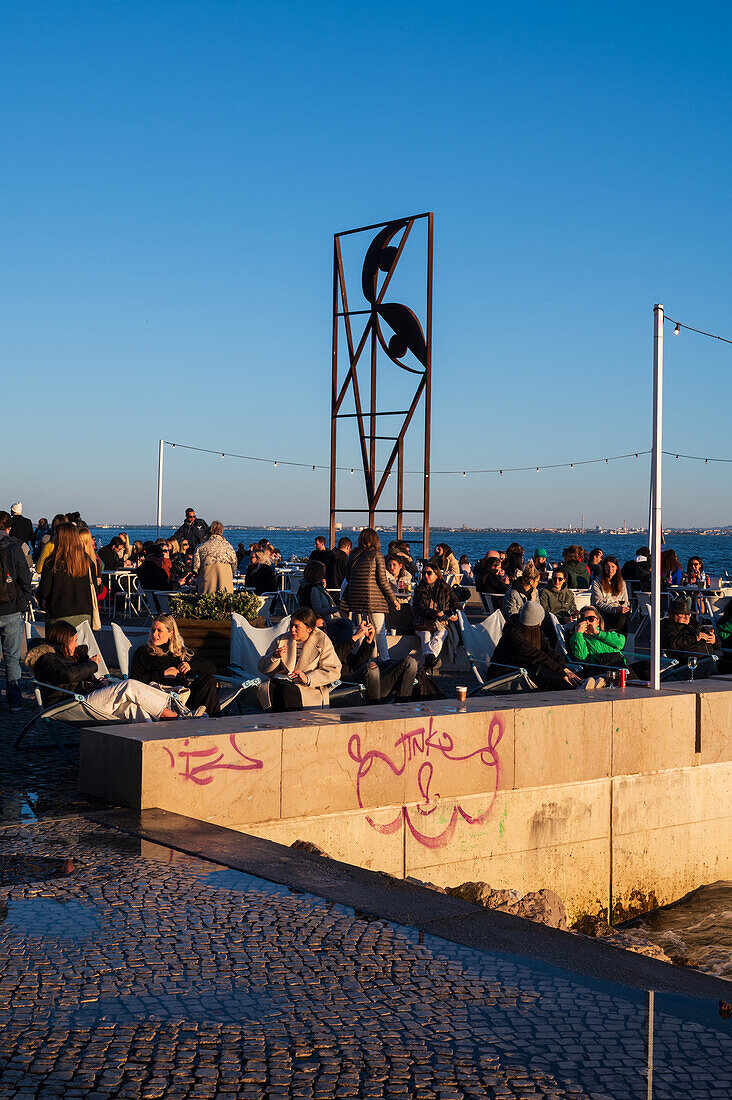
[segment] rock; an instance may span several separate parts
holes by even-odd
[[[328,854],[321,848],[312,842],[305,840],[298,839],[290,845],[294,849],[321,856],[328,858]]]
[[[578,933],[589,937],[604,938],[617,935],[616,930],[602,917],[585,914],[574,923],[573,928]]]
[[[672,963],[671,959],[661,947],[656,944],[649,941],[645,941],[628,933],[618,933],[613,941],[613,946],[619,947],[662,961]]]
[[[403,881],[417,885],[444,894],[447,892],[445,889],[431,882],[421,880],[412,876],[408,876]]]
[[[543,889],[526,894],[517,904],[510,906],[510,912],[516,915],[554,928],[563,929],[567,928],[566,911],[562,899],[552,890]]]
[[[485,906],[487,905],[487,900],[494,892],[490,886],[484,882],[465,882],[457,886],[446,888],[446,893],[451,896],[457,897],[472,903]]]

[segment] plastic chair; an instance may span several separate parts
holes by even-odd
[[[117,574],[117,581],[120,589],[114,594],[112,612],[116,614],[119,601],[123,603],[122,618],[130,618],[133,610],[139,618],[142,614],[143,603],[149,615],[156,612],[151,612],[142,592],[139,587],[137,575],[131,571]]]
[[[230,658],[230,666],[232,670],[241,672],[244,677],[261,681],[257,662],[266,652],[274,639],[288,632],[290,627],[290,617],[283,618],[277,625],[263,628],[253,627],[246,618],[237,613],[233,613],[231,625]]]

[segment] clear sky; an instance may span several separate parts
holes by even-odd
[[[158,438],[274,458],[328,463],[333,234],[337,231],[425,210],[435,211],[433,467],[463,469],[573,461],[649,447],[652,309],[655,302],[689,325],[732,337],[730,10],[727,4],[572,4],[265,2],[7,0],[0,6],[2,155],[0,166],[2,239],[0,351],[3,363],[3,507],[20,498],[31,517],[75,507],[96,523],[154,521]],[[647,516],[648,460],[539,473],[433,477],[432,522],[476,526],[542,525],[643,523]],[[189,501],[207,518],[233,523],[323,523],[327,515],[327,475],[176,451],[166,453],[166,520],[178,520]],[[665,442],[670,450],[732,458],[728,431],[732,347],[666,326]],[[731,523],[729,466],[671,461],[665,462],[665,525]]]

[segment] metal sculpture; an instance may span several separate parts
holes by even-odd
[[[367,513],[369,526],[375,526],[377,510],[396,515],[397,538],[402,539],[404,514],[421,514],[423,529],[423,556],[428,556],[429,522],[433,248],[433,212],[334,234],[333,327],[331,407],[330,532],[331,546],[335,538],[337,509],[336,492],[338,425],[340,419],[353,418],[357,423],[366,494],[367,508],[343,509],[350,513]],[[405,304],[385,301],[385,296],[415,223],[427,218],[426,296],[424,330],[416,313]],[[424,450],[422,508],[404,508],[404,442],[406,434],[422,399],[424,406]],[[385,356],[401,369],[417,376],[416,387],[407,408],[398,411],[377,409],[377,378],[379,358]],[[361,289],[368,309],[350,309],[341,244],[342,237],[378,230],[366,250],[361,271]],[[369,409],[363,410],[359,380],[359,367],[362,357],[369,362]],[[396,462],[396,509],[380,507],[380,500]],[[403,417],[396,435],[378,435],[379,418]],[[393,446],[382,470],[377,470],[377,440],[391,440]],[[342,319],[347,353],[345,374],[342,378],[339,338]],[[356,316],[368,317],[362,332],[356,341],[354,330]],[[344,400],[352,390],[355,412],[341,412]],[[368,343],[371,355],[363,355]]]

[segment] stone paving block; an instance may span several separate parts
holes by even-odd
[[[515,713],[515,786],[524,788],[563,783],[581,782],[603,778],[610,774],[612,705],[609,699],[594,699],[592,705],[581,705],[577,702],[519,709]]]

